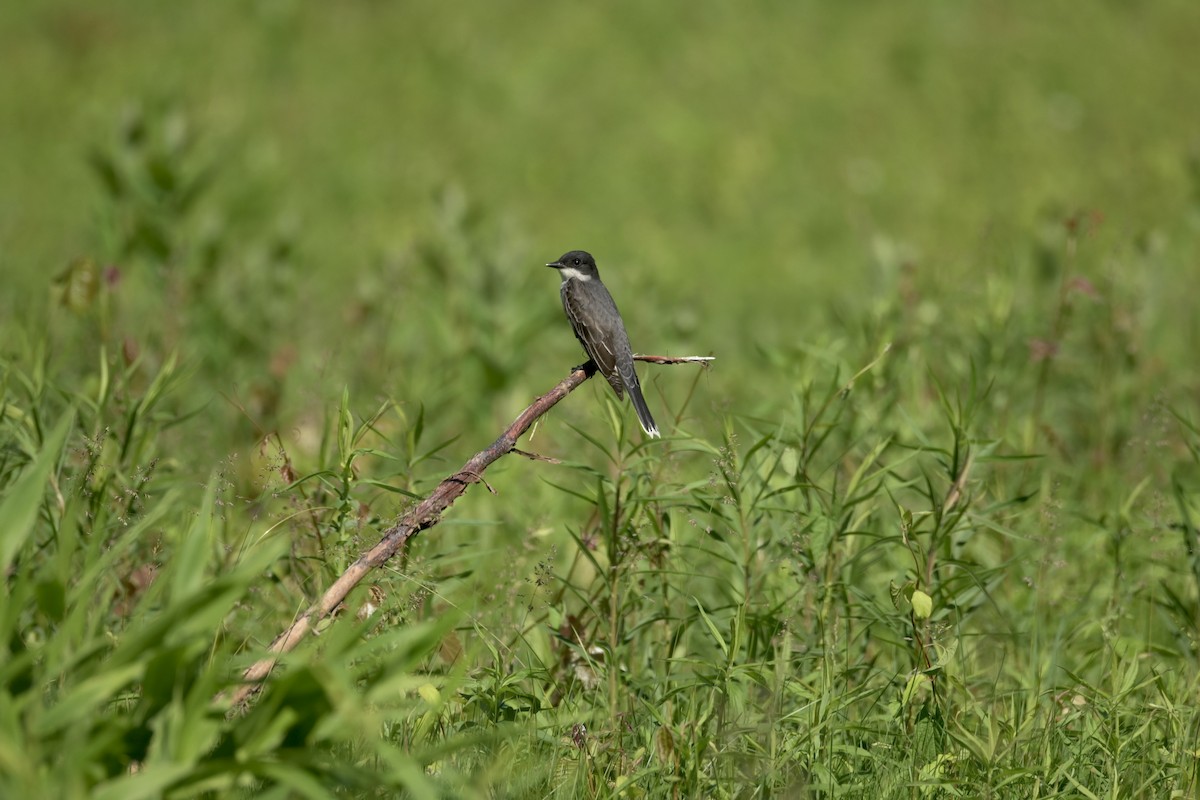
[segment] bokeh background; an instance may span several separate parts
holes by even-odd
[[[43,289],[45,276],[77,255],[97,253],[99,184],[87,158],[132,112],[180,114],[197,140],[196,168],[213,168],[212,187],[194,221],[252,245],[276,231],[295,249],[295,269],[279,279],[312,314],[338,315],[358,290],[402,309],[407,299],[365,278],[374,262],[413,246],[448,190],[478,210],[499,242],[489,244],[505,282],[571,247],[593,250],[626,304],[657,317],[642,333],[657,347],[713,348],[705,339],[734,335],[739,346],[790,341],[828,325],[827,306],[896,277],[897,263],[911,263],[931,280],[967,286],[1021,264],[1040,225],[1079,211],[1098,211],[1126,241],[1174,235],[1195,207],[1199,79],[1191,51],[1197,13],[1188,1],[1079,8],[1072,4],[763,4],[745,8],[719,3],[581,6],[361,2],[322,5],[266,0],[252,3],[17,3],[5,8],[0,34],[10,75],[0,96],[6,153],[0,175],[3,256],[10,305]],[[1160,274],[1151,286],[1178,284],[1185,275]],[[248,270],[246,263],[220,263],[221,271]]]

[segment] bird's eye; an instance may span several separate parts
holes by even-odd
[[[581,264],[581,260],[578,258],[574,258],[573,261],[573,265],[578,266]]]

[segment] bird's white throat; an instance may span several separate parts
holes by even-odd
[[[563,281],[574,279],[584,282],[591,280],[591,275],[586,274],[579,270],[572,267],[562,267],[559,271]]]

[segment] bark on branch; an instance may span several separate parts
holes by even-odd
[[[516,443],[535,421],[595,373],[595,366],[590,361],[574,370],[549,392],[535,399],[490,446],[474,455],[458,471],[444,479],[424,500],[404,514],[384,532],[378,543],[349,567],[326,591],[320,599],[274,640],[268,650],[270,654],[243,671],[244,684],[229,696],[231,714],[240,711],[260,688],[281,655],[294,649],[317,624],[336,610],[356,586],[369,574],[397,554],[410,539],[439,522],[442,515],[472,483],[482,482],[482,474],[491,464],[510,452],[517,452]],[[674,357],[643,355],[634,360],[658,364],[700,363],[706,366],[712,357]]]

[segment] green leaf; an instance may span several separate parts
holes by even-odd
[[[18,479],[6,497],[0,503],[0,573],[7,573],[8,569],[33,530],[44,495],[46,482],[58,459],[73,421],[73,414],[66,414],[46,439],[41,450],[32,463]]]
[[[721,634],[716,626],[705,611],[698,598],[692,597],[702,618],[724,655],[728,658],[729,654],[729,646]]]
[[[83,681],[67,691],[58,700],[32,727],[32,732],[37,736],[49,736],[76,724],[86,724],[93,718],[99,706],[111,703],[115,694],[138,679],[145,666],[144,662],[136,661],[122,667],[108,670]]]
[[[156,764],[145,767],[133,776],[125,775],[96,787],[92,795],[93,800],[138,800],[161,797],[168,788],[187,777],[193,768],[191,764]]]
[[[911,602],[914,616],[918,619],[927,619],[931,616],[933,609],[932,597],[920,590],[914,590],[911,598]]]
[[[47,579],[36,582],[35,590],[38,607],[52,622],[57,623],[61,622],[65,614],[66,607],[65,596],[65,587],[61,582],[55,579]]]
[[[213,554],[215,496],[217,481],[215,477],[209,481],[199,508],[179,545],[179,550],[173,559],[170,589],[174,597],[181,598],[189,596],[203,583],[209,579],[208,566]]]
[[[920,690],[930,683],[930,678],[923,673],[913,673],[908,679],[902,692],[901,699],[901,707],[908,707]]]

